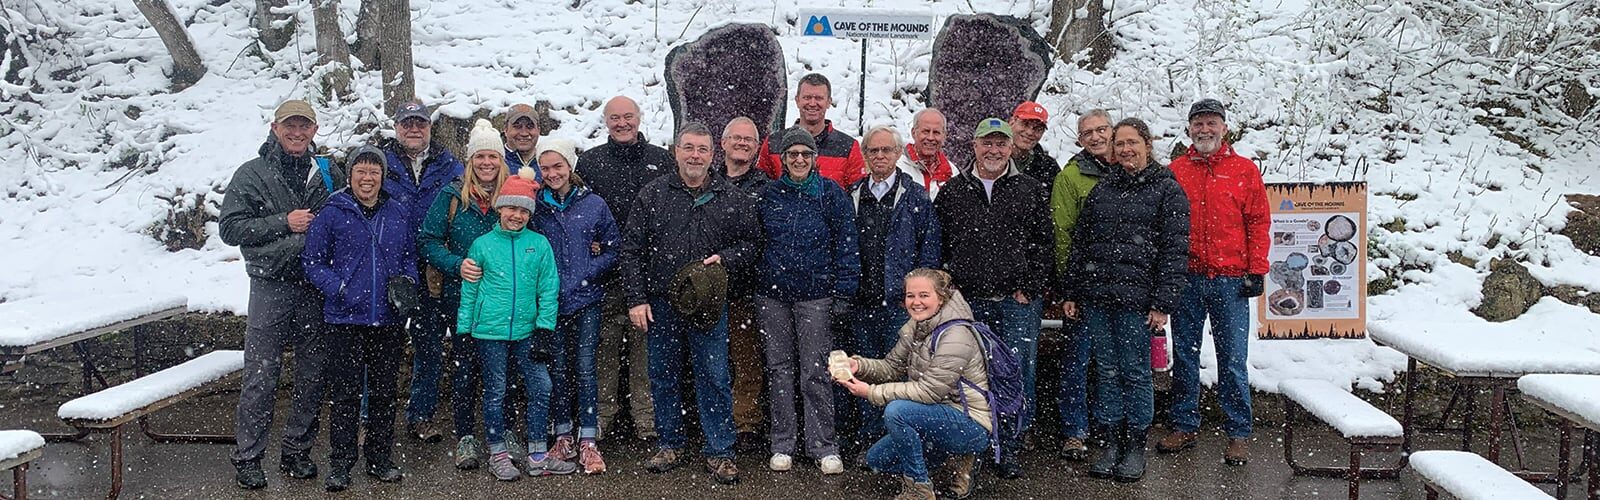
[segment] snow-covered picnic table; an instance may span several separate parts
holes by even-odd
[[[147,293],[89,293],[40,296],[0,304],[0,373],[8,373],[20,369],[22,357],[58,347],[69,345],[142,324],[167,318],[186,312],[188,300],[185,296]]]
[[[12,499],[18,499],[25,498],[27,491],[26,476],[30,462],[41,456],[45,441],[41,435],[35,432],[26,430],[0,430],[0,471],[10,470],[12,474]]]
[[[1570,444],[1573,424],[1582,427],[1585,435],[1583,451],[1588,471],[1588,499],[1593,500],[1600,499],[1600,376],[1571,374],[1535,374],[1521,377],[1517,384],[1525,399],[1563,419],[1558,448],[1560,455],[1557,472],[1557,498],[1565,498],[1567,487],[1571,482],[1569,471]]]

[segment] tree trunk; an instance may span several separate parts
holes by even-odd
[[[1057,57],[1070,63],[1081,51],[1088,50],[1086,58],[1077,62],[1080,67],[1097,72],[1104,69],[1113,54],[1114,48],[1106,23],[1107,11],[1102,0],[1052,0],[1051,25],[1048,37],[1053,44]]]
[[[173,58],[173,71],[170,76],[175,90],[180,90],[196,83],[206,74],[206,68],[184,26],[178,19],[167,0],[132,0],[136,6],[155,29]]]
[[[379,48],[382,29],[379,8],[382,0],[360,0],[360,7],[356,25],[357,40],[353,47],[354,57],[362,63],[365,69],[375,69],[380,67],[380,57]]]
[[[314,0],[316,3],[313,11],[316,37],[316,48],[319,55],[318,64],[324,71],[323,84],[327,94],[337,99],[349,96],[351,79],[350,50],[338,22],[339,0]]]
[[[383,89],[386,112],[391,114],[395,112],[399,105],[414,99],[415,89],[409,0],[374,0],[380,3],[381,30],[379,48],[383,79]]]
[[[253,22],[258,31],[259,40],[266,51],[277,51],[286,47],[294,35],[296,20],[293,15],[272,13],[273,8],[284,7],[288,6],[288,0],[255,0],[256,10]]]

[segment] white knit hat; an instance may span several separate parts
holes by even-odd
[[[499,154],[504,154],[505,148],[501,135],[488,120],[478,119],[469,133],[469,138],[465,152],[469,158],[478,151],[491,150]]]
[[[566,162],[570,169],[576,166],[576,145],[573,140],[565,138],[546,138],[538,142],[536,158],[543,155],[546,152],[557,152]]]

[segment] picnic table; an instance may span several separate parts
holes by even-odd
[[[1557,498],[1565,498],[1572,479],[1569,475],[1569,460],[1572,429],[1575,424],[1584,428],[1583,463],[1587,463],[1588,479],[1588,500],[1600,500],[1600,375],[1536,374],[1522,377],[1518,380],[1518,387],[1526,400],[1562,418],[1557,475]]]
[[[1404,434],[1401,451],[1410,454],[1416,433],[1423,430],[1461,432],[1463,450],[1470,451],[1472,446],[1472,423],[1477,414],[1472,389],[1488,389],[1490,394],[1488,441],[1484,457],[1498,464],[1502,445],[1502,433],[1509,418],[1515,424],[1506,393],[1516,391],[1517,379],[1528,374],[1553,373],[1600,375],[1600,325],[1576,325],[1557,331],[1523,327],[1515,323],[1391,321],[1376,321],[1368,325],[1370,339],[1409,356],[1402,419]],[[1453,380],[1456,387],[1438,426],[1425,429],[1414,424],[1417,368],[1419,364],[1431,366]],[[1554,473],[1526,470],[1523,460],[1524,445],[1514,424],[1510,429],[1519,470],[1512,471],[1525,480],[1540,482],[1556,481]],[[1459,399],[1463,406],[1461,428],[1451,428],[1443,426]]]

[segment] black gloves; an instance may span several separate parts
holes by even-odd
[[[1238,296],[1244,298],[1258,297],[1263,294],[1264,288],[1264,275],[1258,274],[1248,274],[1242,278],[1241,284]]]
[[[408,276],[394,276],[389,279],[386,284],[387,297],[390,304],[401,317],[410,317],[420,310],[420,299],[416,283]]]
[[[532,333],[530,339],[530,348],[528,356],[530,360],[536,363],[549,363],[554,361],[558,340],[556,334],[553,330],[541,328],[536,328]]]

